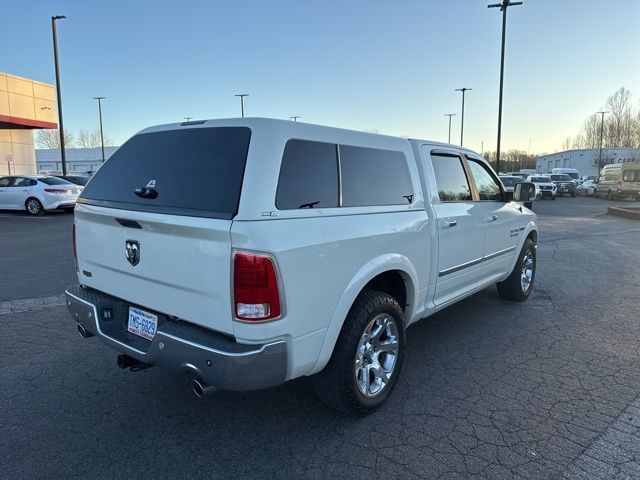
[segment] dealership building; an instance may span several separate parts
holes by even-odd
[[[57,129],[55,90],[53,85],[0,72],[0,175],[13,174],[35,174],[37,169],[33,133],[33,129]]]
[[[542,174],[551,173],[553,168],[573,168],[578,170],[580,176],[594,176],[598,175],[598,161],[600,153],[600,149],[582,149],[578,150],[570,150],[542,156],[536,159],[536,172]],[[602,148],[602,165],[635,162],[640,162],[640,149],[634,148]]]
[[[96,171],[102,163],[102,150],[100,146],[93,148],[65,148],[65,156],[67,171],[69,173],[90,173]],[[60,173],[62,169],[61,157],[59,149],[37,149],[35,152],[37,169],[39,173]],[[105,146],[104,150],[105,160],[109,158],[118,148],[114,146]]]

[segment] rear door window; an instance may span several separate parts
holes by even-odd
[[[339,180],[336,144],[294,139],[286,143],[281,165],[276,196],[276,207],[281,210],[309,208],[330,208],[339,206]]]
[[[81,195],[79,202],[117,208],[172,214],[227,219],[231,219],[237,212],[251,132],[247,127],[204,127],[146,133],[134,136],[115,152],[96,173]],[[146,187],[153,188],[157,194],[155,198],[137,196],[134,190]]]
[[[412,202],[413,196],[413,187],[405,156],[402,152],[378,149],[340,145],[339,149],[342,178],[342,206],[347,207],[365,206],[406,205]]]
[[[458,156],[438,155],[432,155],[432,160],[438,192],[441,201],[448,202],[452,202],[471,201],[472,199],[470,187],[463,166],[462,161]]]
[[[640,171],[632,170],[625,170],[623,173],[623,181],[630,182],[635,182],[640,181]]]
[[[8,187],[11,183],[12,177],[4,177],[0,178],[0,187]]]

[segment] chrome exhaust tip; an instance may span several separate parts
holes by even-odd
[[[205,382],[197,378],[193,378],[191,382],[191,387],[194,393],[198,398],[202,398],[218,390],[216,387],[209,385]]]
[[[86,338],[92,337],[94,335],[86,329],[82,324],[78,324],[77,327],[77,329],[81,337]]]

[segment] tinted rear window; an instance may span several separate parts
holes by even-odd
[[[80,202],[110,207],[180,215],[230,219],[237,213],[239,199],[251,133],[250,129],[245,127],[218,127],[214,128],[195,128],[148,133],[135,136],[118,149],[96,173],[81,195]],[[152,185],[157,193],[157,198],[141,198],[133,191]]]
[[[361,206],[388,205],[405,205],[411,203],[413,196],[413,188],[405,155],[401,152],[360,147],[339,145],[343,190],[343,207]]]
[[[305,208],[326,208],[337,207],[339,200],[338,169],[336,145],[334,144],[293,139],[287,142],[283,155],[279,177],[276,198],[276,205],[278,209],[283,210]]]
[[[68,185],[72,182],[59,178],[55,177],[41,177],[43,178],[38,178],[38,181],[42,182],[48,185]]]

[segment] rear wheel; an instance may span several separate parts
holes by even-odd
[[[25,207],[28,213],[35,216],[44,213],[44,209],[41,203],[37,198],[32,197],[27,199],[25,203]]]
[[[530,294],[532,290],[535,278],[536,266],[536,249],[532,240],[528,238],[525,242],[519,256],[513,271],[507,279],[497,284],[498,292],[503,299],[520,302],[526,300]]]
[[[373,412],[384,403],[394,388],[401,371],[405,352],[405,328],[402,310],[396,299],[387,293],[374,290],[365,290],[359,296],[350,310],[337,341],[331,358],[324,370],[313,377],[315,387],[319,397],[331,407],[351,415],[363,415]]]

